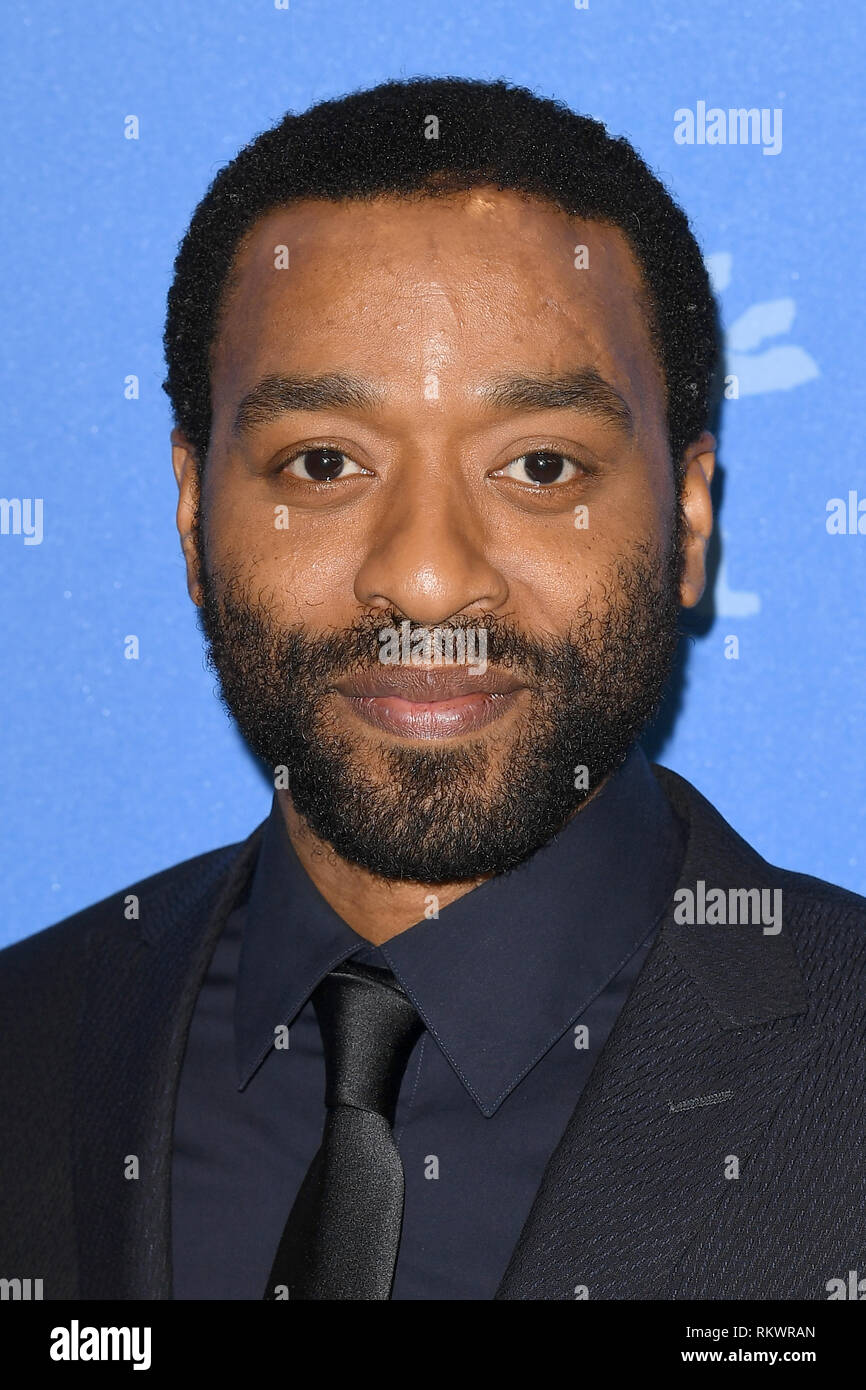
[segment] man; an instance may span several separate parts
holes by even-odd
[[[684,215],[631,148],[591,121],[507,83],[417,79],[321,104],[261,135],[219,174],[196,211],[177,258],[165,334],[179,526],[188,578],[225,703],[275,785],[272,812],[247,840],[168,869],[5,951],[0,959],[5,1040],[1,1272],[43,1278],[45,1298],[244,1299],[824,1299],[865,1260],[862,1151],[864,899],[765,862],[684,779],[648,762],[636,741],[658,707],[676,654],[679,612],[704,591],[715,442],[708,428],[717,360],[714,306],[700,253]]]

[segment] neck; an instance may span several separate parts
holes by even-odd
[[[340,856],[329,843],[316,836],[297,812],[287,791],[278,791],[276,795],[295,853],[317,890],[339,916],[360,936],[374,945],[381,945],[426,918],[435,917],[442,908],[473,890],[493,875],[487,874],[468,880],[431,884],[382,878]],[[606,776],[568,820],[598,795],[607,780]]]
[[[296,811],[287,792],[276,792],[291,842],[301,864],[319,892],[337,914],[360,936],[375,945],[380,945],[422,920],[436,915],[441,908],[474,889],[490,875],[444,884],[428,884],[382,878],[338,855],[331,845],[317,837]]]

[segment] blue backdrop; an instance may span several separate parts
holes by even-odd
[[[595,116],[633,142],[690,213],[721,299],[730,378],[721,434],[720,541],[710,597],[686,654],[681,708],[667,708],[647,743],[651,755],[682,773],[770,860],[866,892],[864,698],[866,533],[861,393],[864,352],[863,120],[864,24],[857,3],[733,6],[726,0],[535,0],[447,0],[409,7],[401,0],[149,0],[146,5],[8,1],[2,111],[8,195],[2,224],[5,310],[0,553],[3,632],[3,859],[0,945],[30,933],[148,873],[244,835],[266,814],[272,793],[217,702],[186,588],[176,532],[161,343],[165,298],[177,243],[211,176],[241,145],[284,113],[389,77],[450,74],[508,78]],[[742,107],[766,113],[753,132],[728,113]],[[140,660],[124,659],[126,636],[139,637]],[[138,117],[139,139],[125,138],[128,116]]]

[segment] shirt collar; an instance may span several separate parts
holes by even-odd
[[[340,918],[318,892],[294,852],[276,796],[265,829],[246,913],[235,1002],[235,1033],[238,1080],[245,1087],[274,1042],[275,1026],[291,1023],[321,979],[341,961],[362,950],[364,960],[389,966],[412,1000],[426,1026],[482,1113],[491,1116],[522,1078],[604,988],[653,931],[669,899],[684,852],[683,830],[639,745],[635,744],[624,764],[551,841],[518,867],[492,879],[375,949]]]

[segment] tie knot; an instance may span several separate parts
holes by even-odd
[[[381,1114],[392,1126],[401,1081],[413,1046],[423,1030],[423,1022],[391,972],[347,960],[323,979],[312,996],[322,1035],[326,1069],[325,1107],[348,1106]]]

